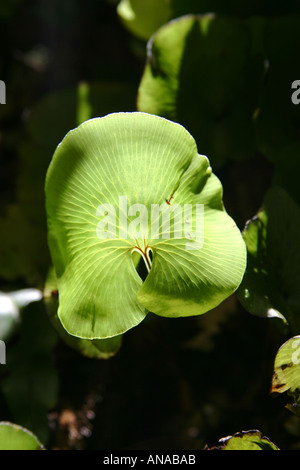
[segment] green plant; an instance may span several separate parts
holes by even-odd
[[[104,339],[122,334],[143,320],[148,311],[167,317],[198,315],[212,309],[234,292],[240,283],[245,269],[245,246],[239,231],[225,210],[222,201],[222,185],[213,174],[207,158],[198,154],[194,140],[183,127],[156,116],[140,113],[124,113],[88,121],[69,133],[58,147],[49,168],[46,181],[46,198],[48,222],[48,238],[57,279],[59,301],[58,316],[69,333],[85,339]],[[135,268],[141,257],[150,271],[144,283]],[[196,214],[197,205],[203,209],[203,220]],[[172,211],[174,207],[180,210],[179,218]]]
[[[246,450],[300,449],[300,390],[299,205],[299,151],[300,107],[298,100],[300,26],[298,1],[290,0],[276,4],[266,0],[200,0],[118,0],[76,2],[8,0],[0,9],[0,31],[3,47],[0,63],[0,80],[6,87],[6,104],[0,105],[0,354],[0,449],[36,449],[45,448],[76,449],[140,448]]]

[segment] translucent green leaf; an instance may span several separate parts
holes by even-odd
[[[290,328],[296,335],[300,330],[300,293],[299,289],[300,275],[300,252],[298,240],[300,228],[300,209],[286,192],[282,188],[275,187],[270,189],[266,195],[262,208],[252,220],[247,223],[243,236],[247,246],[247,268],[242,282],[237,292],[239,300],[248,311],[261,317],[278,317],[288,322]]]
[[[41,450],[44,448],[35,435],[27,429],[18,425],[9,422],[5,422],[1,421],[0,424],[0,450]]]
[[[46,281],[45,287],[43,292],[45,305],[50,319],[62,340],[69,346],[84,355],[90,358],[107,359],[115,355],[121,347],[122,341],[122,336],[116,336],[112,338],[91,340],[87,339],[83,339],[70,335],[63,327],[59,319],[57,314],[59,302],[58,297],[57,282],[54,270],[52,267],[49,271]]]
[[[257,430],[253,430],[249,431],[244,431],[225,438],[221,439],[218,444],[218,449],[223,450],[279,450],[277,446],[270,441],[267,437],[263,436],[261,432]]]
[[[215,307],[235,291],[242,279],[245,267],[246,249],[240,232],[223,207],[221,183],[212,172],[208,159],[198,154],[194,139],[183,127],[165,119],[144,113],[119,113],[88,121],[68,133],[56,150],[46,177],[46,201],[49,245],[57,279],[59,298],[58,317],[69,334],[87,339],[103,339],[119,335],[140,323],[150,311],[162,316],[173,317],[199,315]],[[135,268],[131,254],[137,251],[150,271],[144,283]]]
[[[159,115],[180,123],[190,131],[203,153],[209,157],[214,167],[221,166],[226,160],[241,160],[252,157],[256,151],[256,138],[253,117],[259,101],[259,89],[264,68],[263,56],[258,48],[261,20],[257,19],[248,22],[234,18],[210,15],[199,16],[188,15],[170,22],[161,28],[151,39],[148,44],[148,59],[139,89],[138,98],[138,111]]]

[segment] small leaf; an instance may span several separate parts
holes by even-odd
[[[279,349],[275,357],[271,393],[282,393],[286,392],[293,397],[294,403],[293,405],[288,405],[290,410],[299,415],[300,397],[300,336],[294,336],[284,343]]]
[[[271,442],[268,438],[263,436],[261,432],[257,430],[250,430],[237,433],[232,436],[220,439],[217,446],[217,450],[279,450],[277,446]]]
[[[25,428],[15,424],[9,422],[5,422],[1,421],[0,424],[0,450],[43,450],[44,448],[37,438],[32,432]]]

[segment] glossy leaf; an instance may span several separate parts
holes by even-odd
[[[57,278],[59,297],[58,316],[66,330],[72,335],[87,339],[102,339],[119,335],[140,323],[145,317],[149,310],[161,316],[176,317],[202,314],[216,306],[235,291],[244,274],[246,251],[240,232],[223,207],[221,183],[212,172],[207,158],[198,154],[194,139],[182,126],[156,116],[140,113],[118,113],[88,121],[67,134],[55,153],[46,178],[46,205],[48,221],[48,240]],[[204,222],[198,226],[195,211],[186,220],[190,230],[179,233],[178,220],[170,216],[169,233],[166,237],[165,216],[170,215],[174,203],[181,207],[187,204],[204,206]],[[132,252],[137,250],[151,267],[149,249],[153,255],[152,266],[144,284],[133,265]],[[132,228],[138,222],[128,208],[136,208],[135,204],[142,204],[147,213],[146,227],[141,223],[133,237]],[[153,204],[160,205],[160,216],[152,221],[158,223],[153,234],[149,216]],[[104,222],[109,233],[99,238],[98,227]],[[203,239],[203,246],[198,246],[199,239],[191,234],[199,232]],[[105,218],[112,215],[116,217],[109,224]],[[99,214],[99,207],[107,211]]]
[[[261,317],[278,317],[288,322],[291,331],[297,334],[300,330],[300,295],[299,291],[300,273],[300,251],[298,242],[300,227],[300,209],[291,198],[283,189],[274,187],[269,190],[265,198],[262,208],[253,219],[248,222],[244,231],[243,236],[247,246],[247,267],[244,278],[237,292],[239,300],[248,311]]]

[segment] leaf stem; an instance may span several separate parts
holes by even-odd
[[[143,258],[144,262],[148,272],[149,273],[151,269],[152,263],[150,256],[151,250],[151,248],[147,246],[146,246],[144,250],[141,248],[137,240],[136,241],[136,245],[133,249],[133,251],[138,251],[136,252],[140,253]]]

